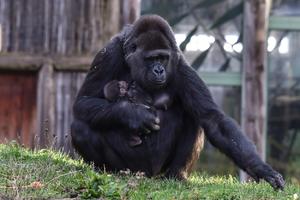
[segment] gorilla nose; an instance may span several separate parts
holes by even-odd
[[[165,71],[165,69],[160,65],[155,65],[153,69],[153,73],[157,76],[160,77],[164,75]]]

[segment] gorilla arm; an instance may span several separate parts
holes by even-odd
[[[198,124],[203,127],[206,136],[211,143],[235,162],[240,168],[244,170],[253,178],[257,181],[260,179],[264,179],[271,184],[274,189],[283,189],[284,185],[284,181],[281,175],[270,167],[270,166],[261,160],[256,151],[254,144],[247,139],[234,120],[225,115],[214,102],[208,89],[204,82],[200,79],[194,70],[186,64],[185,60],[182,58],[178,66],[177,73],[178,76],[176,80],[178,83],[176,87],[180,88],[176,90],[180,92],[179,96],[183,104],[185,111],[194,119],[196,119]]]
[[[122,58],[122,48],[120,44],[120,40],[117,36],[104,48],[97,54],[86,77],[84,82],[80,90],[76,99],[73,107],[74,117],[89,124],[89,125],[93,127],[100,126],[105,124],[110,125],[106,122],[112,122],[117,121],[115,111],[115,107],[114,103],[109,103],[104,97],[103,93],[103,89],[104,85],[118,75],[117,70],[118,66],[123,65],[123,59],[112,59],[112,55]]]

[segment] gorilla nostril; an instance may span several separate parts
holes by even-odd
[[[162,66],[155,66],[153,70],[153,73],[158,76],[159,76],[163,75],[165,70],[164,69]]]

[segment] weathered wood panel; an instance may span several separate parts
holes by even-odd
[[[37,0],[0,0],[0,22],[2,29],[2,52],[25,52],[35,54],[53,54],[74,55],[94,53],[99,50],[110,37],[118,32],[120,27],[120,1],[118,0]]]
[[[48,147],[52,145],[52,140],[54,132],[54,95],[54,79],[53,81],[54,74],[54,70],[52,64],[44,64],[41,68],[38,75],[37,102],[37,124],[36,147]]]
[[[73,103],[79,89],[84,79],[86,74],[82,72],[83,73],[75,72],[65,72],[57,71],[54,76],[55,90],[55,115],[54,124],[55,144],[54,146],[72,154],[73,150],[70,141],[70,126],[73,119],[72,110]]]
[[[36,73],[14,73],[2,72],[0,75],[0,89],[1,93],[0,98],[0,142],[4,142],[7,140],[16,140],[20,143],[32,148],[35,132],[36,134],[36,86],[37,80]]]
[[[130,24],[132,24],[140,15],[140,0],[126,0],[124,1],[120,1],[122,2],[121,13],[121,25]]]

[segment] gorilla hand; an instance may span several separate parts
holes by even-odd
[[[160,122],[159,118],[156,115],[155,110],[151,109],[149,107],[142,104],[136,104],[125,101],[121,101],[123,102],[119,102],[117,106],[123,114],[123,117],[120,118],[122,124],[132,130],[141,131],[145,133],[149,133],[152,131],[158,131],[160,128],[159,124]]]
[[[281,174],[274,170],[268,165],[266,164],[262,164],[264,165],[258,165],[258,166],[246,169],[247,173],[253,178],[254,178],[256,182],[259,182],[260,179],[263,179],[269,183],[274,189],[278,189],[283,190],[284,188],[285,182]]]

